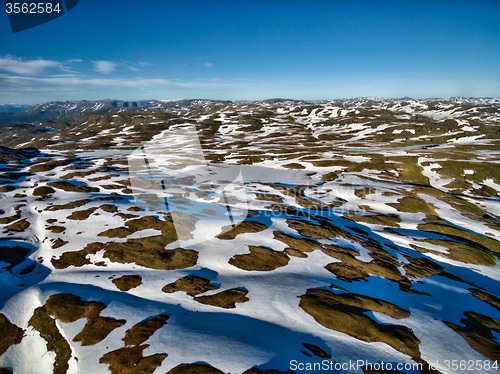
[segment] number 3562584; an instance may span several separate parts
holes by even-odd
[[[12,13],[17,14],[21,13],[28,14],[50,13],[54,12],[59,13],[62,11],[61,10],[58,2],[55,6],[50,2],[44,3],[43,1],[38,3],[6,3],[6,11],[8,14]]]

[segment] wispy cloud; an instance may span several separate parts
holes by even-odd
[[[29,60],[25,60],[12,56],[8,55],[0,59],[0,69],[14,74],[29,76],[36,76],[45,74],[48,69],[53,68],[61,68],[64,66],[61,62],[49,60],[41,59]]]
[[[75,63],[79,63],[83,61],[80,59],[70,59],[72,60],[67,60],[63,62],[65,63],[61,66],[61,70],[62,70],[66,73],[76,73],[71,66],[71,64]]]
[[[140,90],[147,89],[195,89],[206,90],[217,89],[215,90],[242,88],[248,84],[237,83],[233,82],[224,82],[211,80],[183,81],[164,79],[151,79],[145,78],[123,79],[102,78],[98,79],[84,78],[77,76],[29,77],[15,76],[7,74],[0,74],[0,94],[4,94],[8,92],[45,92],[54,90],[69,91],[95,89],[107,88],[108,89],[127,88]]]
[[[154,65],[153,64],[148,62],[142,61],[137,62],[133,63],[128,61],[121,60],[120,62],[120,66],[121,65],[127,66],[129,70],[138,72],[139,71],[143,71],[145,67],[150,66]]]
[[[92,60],[90,68],[84,61],[77,59],[70,59],[62,61],[47,60],[40,58],[33,60],[24,59],[9,55],[0,57],[0,99],[5,98],[12,101],[14,97],[22,98],[17,100],[29,100],[40,102],[49,99],[62,99],[88,97],[104,97],[128,95],[130,97],[164,97],[172,94],[193,97],[212,95],[216,92],[243,92],[252,87],[252,83],[244,82],[238,82],[234,80],[224,81],[217,79],[184,80],[178,79],[152,78],[146,74],[141,77],[132,77],[130,71],[139,71],[148,70],[152,63],[144,61],[138,61],[134,62],[121,60],[116,61],[102,60]],[[113,75],[104,76],[116,71],[124,74],[119,77]],[[212,63],[207,63],[200,66],[211,67]],[[80,67],[79,71],[71,69],[76,66]]]
[[[108,74],[116,70],[118,66],[118,64],[110,61],[102,60],[100,61],[92,61],[94,68],[95,71],[105,74]]]
[[[78,74],[73,69],[74,64],[84,62],[80,59],[70,59],[61,61],[47,60],[42,58],[34,59],[25,59],[10,55],[0,57],[0,71],[23,76],[43,76],[47,75],[54,76],[54,74],[65,73]],[[119,69],[120,67],[127,68],[132,71],[141,71],[154,64],[144,61],[133,62],[121,60],[117,62],[105,60],[92,60],[93,71],[103,74],[109,74]]]
[[[140,61],[136,63],[129,63],[123,62],[126,64],[128,64],[128,68],[133,71],[143,71],[145,67],[154,65],[152,63],[141,61]]]
[[[214,65],[212,64],[213,63],[207,62],[202,65],[205,67],[211,67]]]
[[[47,60],[41,58],[28,60],[16,57],[11,55],[8,55],[4,57],[0,57],[0,71],[2,70],[14,74],[26,76],[42,76],[48,74],[54,74],[54,71],[61,71],[67,73],[74,73],[71,66],[74,63],[83,61],[79,59],[73,59],[61,61]]]

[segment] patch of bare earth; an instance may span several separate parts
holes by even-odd
[[[189,275],[179,279],[174,282],[164,286],[161,291],[168,293],[171,293],[179,291],[183,291],[191,296],[195,296],[201,293],[211,290],[218,289],[218,287],[210,284],[210,280],[197,276]]]
[[[66,373],[69,367],[68,363],[72,353],[71,349],[67,341],[60,332],[54,320],[58,319],[63,322],[70,323],[82,318],[88,318],[87,323],[82,331],[75,338],[86,345],[95,344],[102,340],[115,328],[122,325],[126,322],[122,320],[116,320],[99,316],[100,312],[106,307],[103,303],[92,301],[83,301],[80,297],[70,294],[59,294],[51,296],[43,306],[36,308],[28,323],[31,326],[40,333],[41,337],[47,342],[47,350],[52,351],[56,354],[53,366],[55,374],[62,374]]]
[[[249,246],[250,254],[234,255],[229,261],[230,264],[242,269],[247,270],[270,271],[288,264],[289,260],[288,256],[285,253],[273,250],[269,248],[260,246]]]
[[[300,307],[313,317],[320,324],[328,328],[345,333],[365,342],[384,342],[400,352],[410,355],[416,362],[424,362],[420,358],[419,341],[410,328],[400,325],[380,324],[364,313],[371,311],[383,313],[395,318],[405,318],[409,316],[409,312],[389,302],[365,296],[354,294],[336,294],[330,291],[321,289],[308,289],[306,294],[301,296]]]
[[[124,347],[107,353],[100,358],[99,362],[101,363],[108,364],[110,370],[112,374],[135,374],[139,373],[144,374],[150,374],[154,372],[157,367],[159,367],[167,356],[165,353],[151,355],[144,357],[142,352],[150,345],[139,345],[141,346]]]
[[[170,250],[164,249],[167,245],[177,240],[177,235],[189,236],[189,230],[194,230],[194,220],[186,216],[184,223],[184,232],[179,233],[177,221],[175,227],[171,216],[166,216],[165,222],[153,217],[145,217],[127,222],[125,227],[107,230],[100,236],[115,237],[125,237],[134,232],[151,228],[161,231],[161,235],[133,239],[129,239],[125,242],[90,243],[83,250],[63,253],[60,258],[50,260],[55,268],[62,269],[72,266],[81,266],[92,263],[86,256],[104,250],[104,257],[109,258],[112,262],[127,263],[134,263],[148,268],[169,270],[190,267],[196,264],[198,257],[198,252],[190,249],[178,248]]]
[[[461,326],[448,322],[443,322],[449,327],[462,336],[470,346],[483,355],[493,361],[500,361],[500,346],[492,332],[493,331],[500,333],[500,320],[470,311],[464,312],[465,318],[463,318],[459,321],[465,326]]]
[[[164,326],[169,318],[170,317],[162,314],[138,323],[134,325],[131,329],[127,330],[126,334],[123,340],[127,346],[134,345],[138,345],[143,343],[159,329]]]
[[[223,226],[222,231],[219,235],[215,236],[220,239],[226,240],[230,240],[234,239],[238,235],[244,233],[256,233],[267,229],[266,225],[260,222],[252,221],[244,221],[239,224],[235,226]]]
[[[193,299],[201,303],[220,307],[225,308],[235,308],[237,303],[241,303],[245,302],[249,300],[246,296],[248,291],[240,289],[234,288],[236,289],[231,289],[220,292],[213,295],[203,296],[197,296]]]
[[[133,288],[137,287],[142,284],[142,278],[138,275],[123,275],[122,277],[115,279],[111,280],[117,287],[119,289],[122,291],[127,291]]]
[[[19,344],[24,336],[24,330],[13,324],[0,312],[0,356],[12,345]]]

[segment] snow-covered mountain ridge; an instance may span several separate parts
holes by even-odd
[[[4,105],[5,111],[0,105],[0,112],[13,112],[7,115],[0,116],[0,122],[9,123],[16,123],[40,121],[50,117],[56,117],[61,114],[98,112],[103,113],[133,113],[158,112],[179,114],[192,109],[206,109],[210,107],[223,105],[231,103],[230,101],[194,99],[184,100],[150,100],[128,101],[106,99],[108,100],[52,101],[29,106],[18,104],[17,109],[13,109],[12,105]],[[409,109],[424,108],[445,108],[451,103],[455,104],[455,108],[461,105],[486,106],[500,106],[500,98],[469,98],[457,97],[430,99],[413,99],[409,98],[397,99],[392,99],[376,97],[363,97],[361,98],[341,99],[318,101],[313,102],[305,100],[279,99],[271,99],[260,101],[247,102],[245,103],[262,104],[299,105],[332,103],[348,107],[375,107],[387,109],[405,108]]]

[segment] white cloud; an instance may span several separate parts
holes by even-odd
[[[142,61],[138,61],[140,62],[129,64],[129,65],[128,68],[133,71],[140,71],[144,70],[143,68],[148,66],[152,66],[153,64],[148,62]],[[128,64],[129,63],[123,62],[126,64]]]
[[[0,57],[0,70],[19,75],[28,76],[42,76],[48,74],[51,69],[53,77],[53,70],[57,69],[66,73],[76,73],[71,69],[71,64],[83,61],[80,59],[73,59],[62,61],[46,60],[41,58],[29,60],[16,57],[11,55],[8,55],[4,57]]]
[[[25,60],[12,56],[8,55],[0,59],[0,69],[8,72],[20,75],[31,76],[43,75],[47,69],[54,68],[63,68],[63,64],[61,62],[49,60],[40,59],[30,60]]]
[[[92,62],[94,66],[94,70],[101,73],[106,74],[110,73],[116,70],[118,64],[115,63],[110,61],[100,60],[102,61],[92,61]]]
[[[144,61],[116,61],[96,60],[92,61],[92,69],[97,72],[89,75],[82,75],[83,71],[72,71],[83,62],[79,59],[69,59],[62,61],[45,60],[41,58],[34,60],[28,60],[9,55],[0,57],[0,99],[7,98],[10,102],[15,97],[22,101],[40,102],[55,98],[62,99],[72,99],[84,97],[102,97],[127,95],[131,97],[163,97],[173,94],[188,97],[213,96],[218,92],[226,96],[228,92],[244,92],[254,85],[247,82],[212,80],[203,79],[187,81],[179,79],[172,79],[122,76],[118,77],[101,75],[120,70],[126,74],[125,70],[137,72],[143,70],[147,70],[154,64]],[[211,62],[204,65],[210,67]]]
[[[135,79],[114,79],[108,78],[90,79],[72,75],[63,76],[41,77],[28,77],[14,76],[6,74],[0,74],[0,94],[19,92],[48,92],[56,89],[60,91],[70,91],[104,89],[109,89],[126,88],[136,90],[161,89],[185,89],[208,90],[242,89],[249,84],[245,84],[232,82],[223,82],[211,80],[183,82],[175,80],[163,79],[133,78]]]
[[[211,63],[207,62],[202,65],[205,67],[211,67],[214,65]]]

